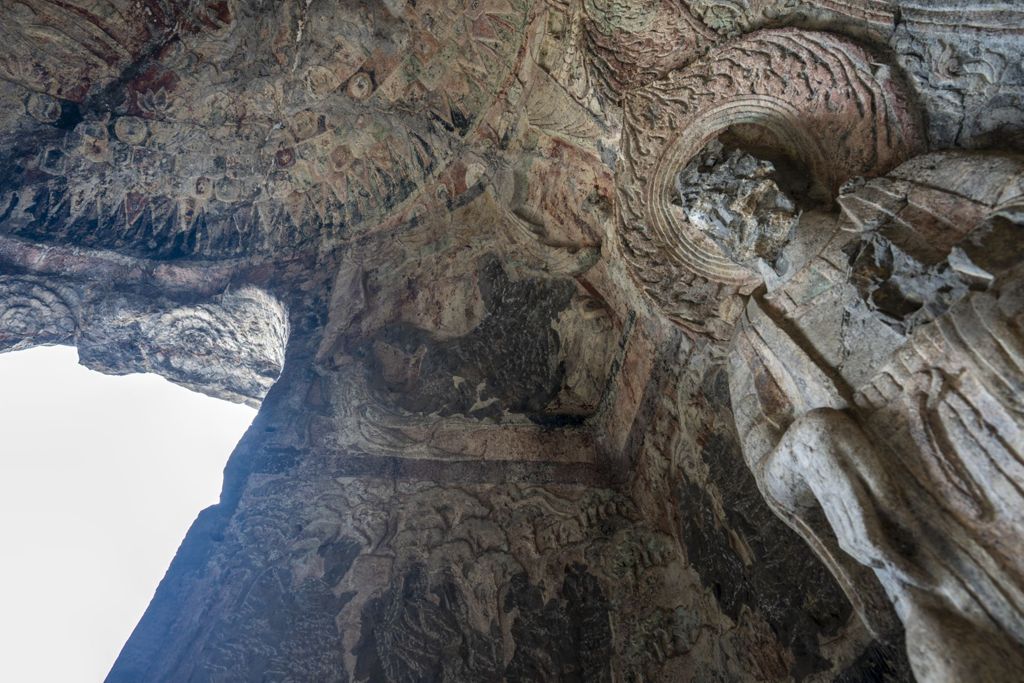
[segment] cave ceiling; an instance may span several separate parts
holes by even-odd
[[[221,504],[201,513],[110,680],[712,680],[966,680],[1011,680],[1024,655],[1024,527],[1024,347],[1020,226],[1024,221],[1024,8],[1019,3],[958,0],[7,0],[0,5],[0,350],[73,343],[84,364],[107,373],[155,372],[199,392],[263,407],[228,464]]]

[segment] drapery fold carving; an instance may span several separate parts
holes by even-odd
[[[994,244],[993,220],[1007,233],[1019,235],[1023,225],[1000,217],[1004,206],[1020,202],[1020,158],[953,154],[920,158],[842,198],[848,217],[819,259],[829,260],[828,252],[849,254],[845,300],[848,314],[870,317],[906,336],[875,358],[873,376],[858,387],[851,382],[865,373],[851,374],[831,364],[806,339],[822,331],[843,338],[844,329],[816,329],[809,316],[751,301],[735,338],[730,382],[744,453],[769,502],[836,572],[869,626],[879,622],[876,607],[858,603],[882,586],[905,626],[911,663],[920,680],[1010,680],[1024,661],[1022,571],[1015,549],[1023,542],[1024,430],[1019,392],[1024,383],[1024,338],[1020,255],[986,262],[981,244]],[[875,259],[873,274],[889,283],[867,294],[858,279],[860,244],[901,244],[902,267]],[[796,297],[807,287],[812,266],[769,288],[772,300]],[[929,313],[908,325],[896,325],[899,311],[916,317],[919,309]],[[862,335],[842,339],[851,346],[869,346],[875,340]],[[897,297],[915,307],[883,305]],[[970,261],[964,246],[980,261]]]

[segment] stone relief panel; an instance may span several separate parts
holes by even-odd
[[[173,585],[163,587],[147,620],[117,665],[111,679],[192,677],[207,680],[244,675],[325,680],[711,680],[785,677],[789,671],[806,680],[828,680],[868,644],[862,633],[843,638],[848,606],[836,587],[821,592],[814,618],[827,615],[823,628],[802,620],[805,590],[764,584],[774,572],[745,580],[724,599],[708,581],[720,551],[732,558],[726,521],[695,530],[690,515],[683,515],[691,550],[682,551],[672,525],[649,521],[632,495],[600,485],[543,479],[518,483],[504,481],[510,469],[494,470],[500,480],[482,481],[478,472],[435,465],[428,481],[414,470],[380,466],[353,475],[350,458],[317,451],[317,458],[295,457],[296,450],[273,446],[252,436],[269,425],[260,416],[244,446],[254,449],[237,462],[226,499],[232,507],[222,526],[205,528],[216,541],[206,547],[201,561],[189,554],[187,592],[175,596]],[[287,375],[265,402],[283,423],[302,406],[286,394],[305,391],[305,384]],[[797,558],[798,544],[789,549],[758,548],[758,553]],[[712,515],[708,499],[679,499]],[[650,448],[665,443],[660,431],[646,439]],[[758,569],[752,566],[740,573],[754,577]],[[667,414],[659,424],[675,424]]]
[[[602,294],[582,280],[596,258],[587,224],[560,225],[547,216],[548,198],[523,201],[538,229],[551,224],[550,244],[542,244],[533,233],[526,238],[488,189],[441,221],[427,222],[393,240],[370,239],[346,251],[336,275],[326,327],[318,352],[326,405],[313,438],[326,447],[355,449],[418,457],[591,461],[594,449],[587,421],[600,411],[614,373],[622,327]],[[519,248],[529,238],[535,249]]]
[[[81,282],[27,275],[23,276],[0,276],[0,351],[14,351],[45,344],[77,345],[80,362],[88,368],[109,374],[151,372],[190,389],[221,398],[256,406],[281,372],[288,335],[287,313],[278,301],[261,290],[250,286],[223,294],[201,304],[176,306],[169,302],[146,301],[142,297],[106,292]]]
[[[222,398],[256,406],[282,371],[288,335],[287,313],[279,302],[259,289],[249,287],[227,292],[210,302],[153,311],[133,309],[129,302],[106,299],[89,311],[90,321],[83,325],[76,340],[80,361],[88,367],[109,374],[152,372],[190,389]]]
[[[268,255],[346,236],[361,224],[380,219],[417,194],[459,153],[497,99],[523,56],[529,4],[514,0],[464,6],[421,2],[345,8],[327,2],[269,3],[254,1],[220,4],[213,26],[197,32],[178,32],[76,116],[78,121],[62,119],[62,103],[28,96],[26,114],[42,118],[42,144],[10,159],[12,172],[5,178],[1,213],[4,232],[39,240],[70,242],[88,247],[125,250],[155,258],[227,258],[256,253]]]
[[[1019,148],[1022,12],[1010,3],[897,0],[639,0],[333,3],[312,1],[147,2],[19,0],[0,8],[0,350],[42,343],[77,343],[85,363],[108,372],[153,371],[217,397],[265,403],[229,465],[221,504],[201,514],[110,680],[900,680],[1008,679],[1021,653],[1020,479],[1020,234],[1023,163],[1011,154],[926,153],[929,148]]]
[[[939,2],[902,1],[897,3],[900,13],[889,43],[930,115],[929,142],[934,150],[956,147],[1022,150],[1022,120],[1024,116],[1024,74],[1018,61],[1008,56],[1019,54],[1024,45],[1021,29],[1024,24],[1024,10],[1016,3],[958,2],[943,0]]]

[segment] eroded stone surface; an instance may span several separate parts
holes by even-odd
[[[1021,268],[1024,13],[1012,3],[897,0],[556,0],[329,2],[318,0],[14,0],[0,10],[0,351],[54,343],[77,344],[84,363],[107,372],[150,371],[211,395],[263,404],[228,464],[221,503],[200,514],[144,617],[112,669],[110,680],[539,681],[1016,681],[1023,650],[1020,539],[1024,535]]]
[[[732,260],[752,266],[760,259],[772,266],[797,225],[799,213],[796,203],[780,189],[773,177],[775,169],[771,162],[760,160],[739,149],[728,150],[717,140],[708,145],[681,171],[676,181],[680,205],[690,223],[711,237]]]
[[[1010,680],[1021,665],[1017,571],[1003,549],[1014,545],[1021,505],[1014,482],[1021,451],[1018,399],[1009,395],[1020,382],[1020,260],[1011,256],[989,271],[970,260],[958,244],[982,244],[1000,207],[1020,203],[1020,157],[954,153],[919,158],[894,171],[890,180],[873,181],[842,199],[846,215],[823,253],[785,282],[772,284],[765,302],[751,302],[738,338],[731,382],[747,458],[767,498],[836,570],[851,597],[877,632],[890,628],[883,591],[906,627],[907,646],[916,676],[925,680]],[[805,296],[810,285],[819,297],[845,303],[847,314],[828,323],[792,304]],[[881,345],[852,368],[821,343],[823,331],[851,351]],[[837,268],[846,275],[833,280],[834,295],[821,293],[815,274]],[[852,318],[895,332],[881,343]],[[851,256],[832,260],[837,251]],[[955,653],[937,650],[938,642]]]

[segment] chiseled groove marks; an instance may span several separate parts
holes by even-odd
[[[1019,2],[979,2],[961,3],[937,2],[926,0],[900,0],[901,20],[915,29],[948,32],[970,31],[984,33],[1020,33],[1024,28],[1024,9]]]
[[[858,391],[858,404],[869,428],[910,470],[920,487],[945,513],[926,520],[937,524],[944,539],[956,544],[967,561],[950,558],[947,569],[989,618],[1020,640],[1024,635],[1020,618],[1024,598],[1019,589],[1020,563],[1011,551],[1020,533],[1015,527],[1024,493],[1024,433],[1021,429],[1020,377],[1024,374],[1024,355],[1020,331],[1012,322],[1013,311],[1002,311],[993,295],[976,293],[953,308],[948,314],[916,331],[911,339],[871,382]],[[946,565],[945,556],[935,557]]]
[[[1019,329],[1013,329],[1007,321],[1002,320],[994,301],[988,297],[975,296],[969,298],[965,306],[956,315],[940,318],[937,324],[943,335],[960,352],[966,354],[980,372],[980,378],[985,387],[1019,418],[1024,417],[1024,365],[1024,340]]]
[[[899,350],[886,368],[867,384],[857,390],[857,405],[870,412],[881,409],[900,393],[915,373],[926,372],[937,359],[945,359],[951,370],[959,371],[967,361],[979,371],[981,384],[1007,409],[1019,416],[1024,414],[1021,391],[1015,379],[1024,375],[1024,352],[1019,331],[998,320],[999,315],[994,304],[987,296],[975,294],[959,304],[947,315],[917,331],[907,345]]]

